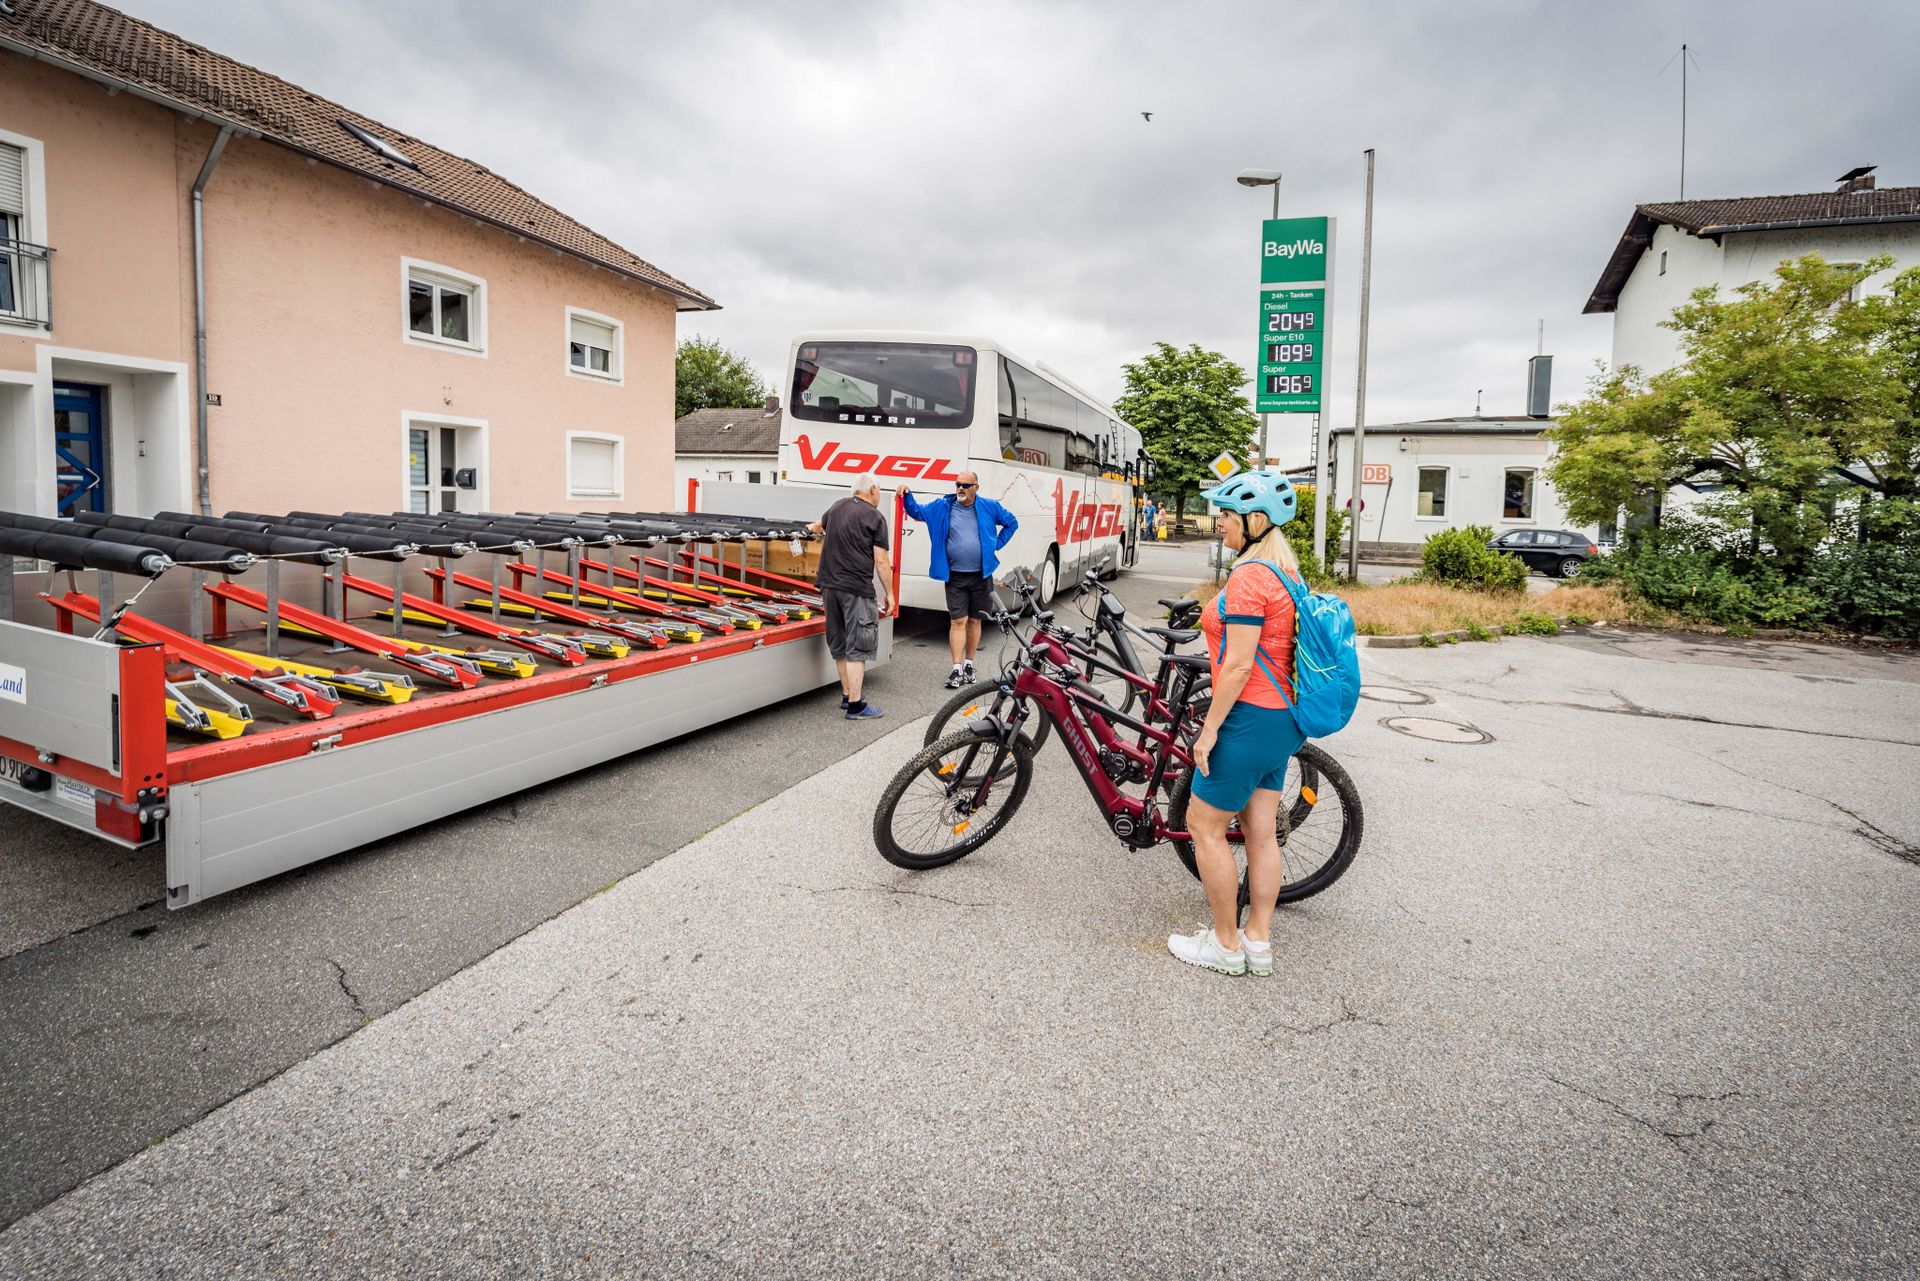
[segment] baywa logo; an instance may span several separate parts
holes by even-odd
[[[1264,241],[1264,257],[1289,259],[1299,256],[1324,255],[1326,251],[1324,242],[1310,238],[1303,238],[1290,243]]]

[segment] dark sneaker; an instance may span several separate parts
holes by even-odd
[[[849,707],[849,701],[846,695],[842,694],[839,700],[839,709],[844,712]]]
[[[945,683],[945,689],[958,689],[964,684],[969,683],[968,679],[964,676],[962,667],[955,665]]]
[[[978,680],[974,662],[969,660],[962,664],[962,676],[965,684],[972,684]]]
[[[845,718],[849,720],[874,719],[881,718],[884,714],[882,710],[870,703],[858,711],[848,710]]]

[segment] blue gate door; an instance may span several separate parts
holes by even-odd
[[[54,409],[57,515],[70,516],[79,511],[107,512],[108,508],[107,477],[108,466],[104,425],[102,387],[84,384],[56,383]]]

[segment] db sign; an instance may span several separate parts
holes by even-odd
[[[1362,484],[1389,484],[1391,477],[1391,468],[1389,464],[1362,463]]]

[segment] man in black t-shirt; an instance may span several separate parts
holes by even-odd
[[[843,691],[842,705],[848,720],[877,719],[884,713],[861,698],[865,664],[877,656],[878,620],[892,609],[887,586],[892,574],[888,554],[891,536],[886,519],[879,513],[880,489],[874,477],[864,474],[857,479],[851,496],[835,502],[811,528],[825,537],[815,582],[824,600],[827,647],[836,664]]]

